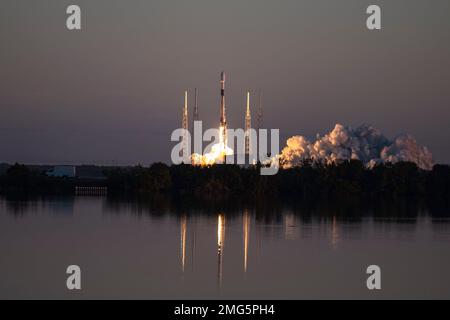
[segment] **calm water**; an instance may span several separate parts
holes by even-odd
[[[321,213],[308,213],[286,208],[263,214],[252,208],[225,210],[205,210],[183,209],[157,205],[144,205],[138,202],[111,201],[104,197],[72,197],[41,200],[15,200],[0,198],[0,298],[136,298],[140,299],[251,298],[299,299],[310,298],[450,298],[450,221],[443,212],[437,217],[422,208],[414,208],[393,218],[392,209],[376,209],[353,213],[345,218],[342,213],[333,213],[333,205]],[[82,291],[75,292],[66,290],[66,267],[72,264],[80,265],[82,272]],[[371,264],[380,265],[382,272],[382,291],[369,291],[366,287],[366,267]]]

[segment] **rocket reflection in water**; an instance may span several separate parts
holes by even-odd
[[[222,272],[223,272],[222,268],[223,252],[225,237],[225,218],[223,214],[219,214],[218,217],[217,235],[218,261],[218,279],[219,289],[222,285]]]

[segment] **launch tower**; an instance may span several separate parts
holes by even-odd
[[[185,91],[184,100],[184,104],[182,122],[182,128],[186,130],[183,135],[183,148],[181,152],[182,152],[182,157],[184,157],[183,150],[188,150],[187,146],[188,140],[187,134],[188,126],[188,114],[187,95],[187,91]]]
[[[246,107],[245,126],[245,153],[246,155],[250,154],[250,138],[251,122],[250,103],[249,104],[250,94],[251,93],[247,92],[247,102]]]
[[[199,119],[198,107],[197,100],[197,88],[195,88],[194,97],[194,108],[193,117],[193,121],[198,121]]]
[[[261,97],[262,95],[260,90],[259,95],[259,100],[258,115],[257,122],[258,128],[256,129],[262,129],[263,125],[263,114],[261,102]]]

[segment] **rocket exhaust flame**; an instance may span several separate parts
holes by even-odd
[[[225,141],[223,140],[224,132],[225,128],[221,127],[220,126],[219,130],[219,142],[212,145],[209,152],[202,155],[197,153],[191,154],[191,164],[194,165],[207,166],[212,165],[218,163],[224,163],[225,158],[229,155],[233,155],[233,150],[225,144]]]

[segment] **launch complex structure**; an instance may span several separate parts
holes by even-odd
[[[225,93],[225,83],[226,79],[224,71],[220,73],[220,110],[219,133],[219,144],[215,146],[216,151],[214,157],[219,157],[217,154],[220,154],[220,157],[223,157],[227,154],[228,138],[228,130],[226,114]],[[247,157],[251,152],[251,119],[250,96],[250,92],[246,92],[245,126],[244,135],[245,133],[244,150],[236,152],[234,153],[239,153],[243,152]],[[187,132],[189,131],[188,110],[188,92],[185,90],[184,101],[184,105],[182,115],[182,128]],[[261,100],[261,91],[259,91],[259,102],[257,118],[257,130],[262,129],[263,123],[263,118]],[[196,87],[194,93],[194,99],[193,122],[199,120],[198,103],[198,92]],[[183,137],[183,144],[188,143],[189,139],[187,137]],[[217,148],[221,149],[218,153]],[[185,148],[184,150],[189,150]]]

